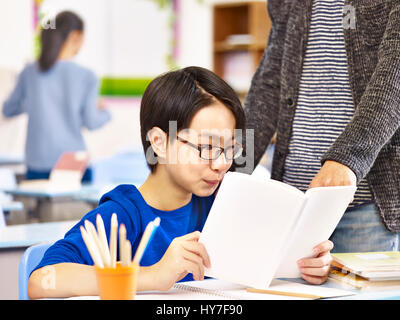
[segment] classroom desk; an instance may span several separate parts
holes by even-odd
[[[84,193],[93,193],[98,191],[99,187],[88,184],[89,185],[83,185],[81,189],[68,191],[69,190],[57,191],[39,190],[15,188],[16,189],[3,189],[2,191],[13,196],[21,200],[24,198],[30,198],[36,200],[36,206],[34,210],[34,216],[40,219],[40,212],[45,211],[49,204],[56,203],[63,203],[78,201],[79,194]]]
[[[0,154],[0,166],[5,166],[20,165],[24,163],[24,156],[22,155],[14,155],[4,154]]]
[[[68,221],[19,225],[10,226],[0,229],[0,300],[5,299],[18,299],[18,266],[22,255],[27,247],[40,243],[51,242],[61,239],[70,228],[78,222],[74,220],[72,221]]]
[[[0,168],[7,168],[13,171],[16,176],[18,182],[19,181],[24,177],[26,172],[26,168],[25,164],[24,157],[23,155],[18,155],[0,154]]]
[[[198,293],[183,292],[172,287],[171,289],[165,292],[158,292],[154,291],[150,292],[138,292],[136,295],[135,300],[215,300],[232,299],[230,298],[226,298],[220,295],[211,295],[207,293],[203,293],[197,292]],[[400,300],[400,288],[396,290],[369,292],[363,292],[355,290],[351,290],[330,282],[327,282],[321,285],[322,287],[335,288],[352,291],[357,293],[353,295],[334,298],[328,298],[322,300]],[[303,298],[266,294],[252,294],[254,295],[248,299],[255,300],[305,300]],[[69,300],[99,300],[99,296],[82,296],[76,297],[66,298]],[[290,281],[308,284],[302,279],[290,279]]]
[[[68,198],[72,198],[78,194],[85,188],[92,188],[89,186],[82,186],[82,189],[78,190],[74,190],[68,191],[69,190],[55,191],[42,190],[26,189],[17,188],[13,189],[7,189],[1,190],[4,192],[10,194],[14,196],[22,196],[35,198],[40,199],[47,199]]]
[[[357,294],[350,296],[333,298],[329,298],[329,300],[400,300],[400,286],[398,290],[378,291],[362,291],[354,289],[347,288],[334,281],[329,280],[322,285],[322,286],[331,288],[335,288],[353,291]],[[296,282],[307,284],[306,280],[300,279],[286,279]]]
[[[28,197],[35,198],[41,201],[56,201],[62,199],[72,199],[85,201],[89,203],[97,203],[102,195],[107,192],[111,190],[117,186],[121,184],[132,184],[138,187],[144,182],[118,182],[113,183],[97,185],[91,184],[86,184],[82,185],[81,189],[77,190],[65,191],[49,191],[43,190],[23,189],[19,188],[11,189],[5,189],[1,191],[16,196]]]
[[[13,202],[9,202],[2,204],[0,204],[1,209],[2,207],[3,212],[18,211],[22,211],[24,208],[24,206],[22,202],[12,201]]]
[[[81,192],[77,193],[74,197],[75,199],[79,201],[83,201],[89,204],[94,208],[97,207],[99,201],[102,195],[103,195],[109,191],[110,191],[116,187],[121,184],[131,184],[137,187],[137,188],[143,184],[143,182],[121,182],[117,183],[114,183],[102,185],[93,186],[90,188],[86,188],[81,190]]]

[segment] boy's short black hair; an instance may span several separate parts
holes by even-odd
[[[204,68],[192,66],[175,71],[168,72],[157,77],[147,87],[142,98],[140,114],[141,138],[145,154],[147,155],[147,150],[152,147],[147,138],[147,133],[154,127],[159,127],[169,135],[169,121],[176,121],[177,125],[177,131],[188,128],[192,119],[197,111],[218,101],[224,104],[234,115],[236,122],[236,129],[244,129],[245,125],[245,116],[243,108],[239,99],[233,89],[223,80],[211,71]],[[153,173],[156,165],[152,164],[147,161],[149,167]]]

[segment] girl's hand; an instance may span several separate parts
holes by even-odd
[[[99,110],[102,110],[106,109],[107,106],[105,101],[103,99],[99,99],[98,102],[97,106]]]
[[[327,280],[331,262],[332,258],[329,251],[333,249],[333,243],[329,240],[327,240],[314,247],[315,257],[313,258],[305,258],[301,259],[297,262],[302,275],[303,279],[312,284],[322,284]]]
[[[164,255],[159,262],[152,266],[154,270],[154,283],[155,289],[164,291],[169,289],[178,281],[185,277],[188,273],[192,273],[194,280],[204,280],[204,267],[210,267],[210,259],[203,244],[198,242],[200,235],[200,231],[195,231],[195,232],[176,238],[172,241]]]

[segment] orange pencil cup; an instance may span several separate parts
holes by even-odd
[[[132,263],[128,266],[124,266],[118,261],[115,268],[108,268],[110,267],[100,268],[95,266],[98,287],[101,300],[133,300],[135,296],[136,292],[137,279],[139,271],[139,266]]]

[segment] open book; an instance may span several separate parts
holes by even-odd
[[[200,237],[200,241],[205,245],[211,261],[211,268],[206,269],[205,275],[223,280],[265,290],[269,285],[273,278],[292,278],[301,276],[296,261],[302,258],[313,256],[312,248],[330,237],[354,195],[356,187],[327,187],[310,189],[304,193],[296,188],[275,180],[260,178],[236,172],[228,172],[223,180]]]
[[[79,190],[81,187],[81,180],[89,162],[89,157],[88,152],[80,151],[78,152],[66,152],[61,155],[53,169],[51,171],[49,178],[50,179],[27,180],[22,181],[19,185],[20,189],[37,191],[38,190],[47,192],[60,191],[70,191]]]

